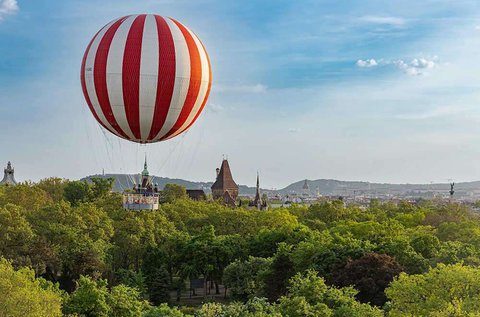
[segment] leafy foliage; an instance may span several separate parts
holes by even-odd
[[[0,316],[23,317],[57,317],[62,316],[61,307],[63,294],[57,287],[51,283],[41,279],[35,279],[34,272],[27,268],[23,268],[17,271],[15,271],[11,263],[3,258],[0,258]]]
[[[221,316],[381,316],[464,316],[480,314],[476,276],[480,261],[480,217],[463,204],[448,204],[436,201],[383,203],[373,199],[369,206],[346,206],[343,201],[321,201],[310,206],[297,205],[260,211],[243,207],[234,209],[209,201],[193,201],[187,198],[183,187],[169,185],[163,193],[165,201],[158,211],[127,211],[121,208],[121,195],[111,192],[112,179],[93,179],[87,182],[50,178],[38,182],[0,188],[0,255],[6,259],[0,263],[0,279],[0,289],[7,303],[19,302],[18,309],[12,305],[0,306],[0,315],[29,316],[23,308],[31,302],[31,316],[59,316],[60,307],[71,316]],[[199,307],[170,308],[166,302],[182,305],[181,294],[191,279],[202,279],[205,287],[205,300],[220,299],[221,284],[227,287],[226,304],[207,303]],[[49,311],[35,298],[40,293]],[[17,285],[11,293],[4,285]]]
[[[409,275],[402,273],[390,286],[385,292],[391,301],[390,305],[391,309],[389,315],[394,316],[471,316],[468,314],[474,314],[478,315],[480,311],[480,269],[466,266],[461,264],[449,265],[440,264],[426,273],[421,275]]]

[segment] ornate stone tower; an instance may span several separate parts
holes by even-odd
[[[217,177],[215,183],[211,186],[212,191],[212,195],[214,200],[222,199],[225,204],[233,207],[236,206],[236,200],[238,196],[238,192],[239,186],[234,182],[228,162],[225,158],[222,162],[221,168],[218,170],[217,168]]]
[[[11,164],[10,160],[7,164],[7,166],[4,170],[4,175],[3,179],[0,183],[0,185],[9,186],[13,186],[17,184],[17,183],[14,177],[14,170],[11,165]]]

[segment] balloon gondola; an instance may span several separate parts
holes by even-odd
[[[88,45],[82,60],[81,71],[81,85],[86,102],[93,116],[102,127],[118,137],[133,142],[145,144],[163,141],[176,137],[190,128],[198,118],[206,104],[210,92],[212,75],[208,54],[198,37],[188,28],[174,19],[151,14],[141,14],[122,17],[111,21],[96,34]],[[135,194],[144,197],[156,197],[158,207],[158,195],[154,196],[154,189],[151,183],[144,183],[143,175],[141,183],[136,186],[131,193],[125,193],[124,200],[133,201],[129,195]]]

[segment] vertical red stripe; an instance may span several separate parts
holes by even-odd
[[[208,87],[203,101],[197,113],[191,123],[178,134],[180,134],[189,129],[195,122],[203,110],[205,106],[209,96],[211,88],[212,82],[212,74],[210,60],[207,52],[202,43],[202,47],[205,53],[207,59],[209,72],[209,78]]]
[[[128,33],[124,55],[122,71],[123,94],[125,110],[128,123],[135,138],[141,139],[139,113],[139,97],[140,75],[141,52],[144,26],[146,15],[139,15],[134,21]]]
[[[101,31],[99,31],[93,38],[88,45],[84,55],[83,58],[81,68],[81,84],[83,93],[88,106],[91,112],[98,123],[103,127],[109,131],[113,133],[113,131],[111,131],[105,126],[96,113],[88,93],[86,86],[86,81],[85,76],[86,68],[85,70],[86,60],[88,55],[92,44],[98,35]]]
[[[100,42],[96,53],[94,65],[94,79],[95,89],[100,106],[105,117],[112,127],[114,129],[123,137],[127,139],[129,138],[118,124],[113,114],[108,94],[107,83],[107,60],[113,38],[120,25],[124,22],[125,18],[122,18],[115,22],[106,32]]]
[[[193,38],[189,32],[182,24],[175,20],[171,19],[180,29],[186,41],[190,57],[190,79],[189,86],[186,98],[180,114],[177,120],[173,126],[170,130],[162,139],[166,139],[177,131],[184,124],[192,110],[197,99],[201,84],[202,76],[202,68],[200,55],[196,44]]]
[[[159,54],[158,77],[156,98],[155,107],[152,125],[148,140],[154,139],[161,129],[166,119],[174,90],[176,67],[176,62],[175,49],[173,37],[167,23],[163,17],[155,15],[158,34],[159,50]]]

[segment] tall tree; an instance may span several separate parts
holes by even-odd
[[[291,247],[283,243],[281,243],[277,252],[273,258],[272,263],[270,269],[266,273],[264,283],[265,290],[264,291],[267,297],[270,301],[274,301],[287,292],[288,281],[295,273],[294,269],[294,265],[290,258]]]

